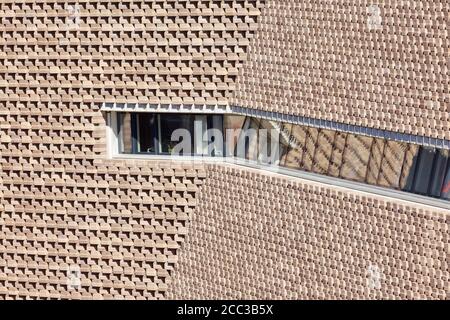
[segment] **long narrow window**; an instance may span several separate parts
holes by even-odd
[[[215,115],[178,114],[135,113],[118,113],[118,124],[119,152],[125,154],[180,155],[184,156],[195,155],[224,156],[223,131],[223,115]]]
[[[290,169],[306,171],[329,176],[428,196],[441,199],[450,200],[450,159],[449,150],[439,149],[361,135],[292,124],[236,115],[230,115],[147,113],[118,113],[118,126],[117,131],[119,152],[123,154],[132,154],[234,157],[245,159],[264,165],[276,165]]]

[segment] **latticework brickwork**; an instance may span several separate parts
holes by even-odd
[[[233,88],[239,65],[242,61],[253,30],[257,27],[256,20],[259,13],[260,0],[242,0],[220,1],[198,0],[178,1],[172,0],[134,1],[113,0],[103,1],[76,1],[74,5],[64,1],[25,1],[7,0],[0,2],[0,99],[9,101],[24,100],[44,100],[52,99],[89,102],[164,103],[226,104],[229,93]]]
[[[168,291],[168,298],[201,299],[358,299],[364,298],[445,299],[448,294],[449,272],[447,260],[448,228],[448,211],[444,211],[406,204],[396,200],[376,197],[294,179],[283,178],[241,168],[212,165],[207,168],[207,177],[200,193],[198,206],[188,226],[189,231],[179,256],[179,260]]]
[[[11,155],[2,158],[2,184],[0,190],[0,299],[7,298],[124,298],[129,299],[144,298],[149,299],[162,298],[167,287],[167,278],[172,271],[177,260],[177,251],[187,231],[186,222],[196,203],[195,196],[205,172],[200,166],[150,162],[138,163],[116,161],[95,166],[70,165],[68,160],[46,162],[34,156],[26,161]],[[80,281],[72,282],[72,271]]]
[[[445,59],[447,27],[443,22],[445,2],[415,2],[411,8],[382,5],[383,29],[365,30],[365,3],[338,6],[326,1],[270,1],[257,38],[252,44],[249,62],[237,80],[263,1],[255,0],[155,0],[151,1],[111,0],[105,1],[1,0],[0,5],[0,298],[163,298],[184,237],[193,229],[171,289],[170,297],[362,297],[443,297],[448,277],[445,261],[446,226],[443,214],[305,184],[283,182],[261,175],[213,166],[197,210],[196,195],[207,171],[200,165],[141,161],[106,161],[105,119],[98,109],[104,103],[196,104],[227,105],[237,84],[236,102],[248,107],[261,108],[448,138],[448,77]],[[379,291],[367,291],[365,271],[384,275]],[[430,17],[431,21],[417,37],[415,27]],[[304,28],[291,23],[297,19],[309,24]]]
[[[448,34],[448,22],[449,1],[408,0],[404,1],[341,0],[337,1],[321,0],[308,1],[288,0],[267,0],[260,17],[258,31],[249,46],[249,56],[238,78],[236,94],[232,101],[234,105],[311,117],[411,134],[450,139],[450,110],[448,90],[450,86],[450,76],[448,66],[449,41]]]
[[[176,251],[186,233],[185,222],[195,204],[195,193],[204,173],[201,167],[155,163],[112,162],[105,159],[105,121],[98,108],[105,102],[225,104],[253,30],[259,10],[259,1],[248,0],[222,1],[116,1],[6,1],[0,3],[0,298],[97,297],[160,298],[165,291],[167,278],[176,260]],[[70,287],[79,283],[69,283],[72,271],[81,275],[80,287],[72,291]]]

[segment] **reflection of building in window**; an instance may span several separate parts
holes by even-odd
[[[259,129],[271,126],[280,132],[279,146],[280,152],[280,166],[292,169],[307,171],[330,176],[429,196],[444,199],[450,199],[450,170],[449,151],[430,148],[408,143],[354,134],[299,125],[262,120],[249,117],[243,123],[242,135],[239,140],[245,143],[245,152],[240,156],[246,159],[253,160],[261,158],[259,145],[262,139],[258,136]]]

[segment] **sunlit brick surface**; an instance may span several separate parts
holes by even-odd
[[[448,97],[450,77],[448,66],[449,43],[448,32],[448,0],[407,0],[403,1],[343,0],[336,1],[322,0],[307,1],[291,0],[268,0],[260,17],[258,31],[249,46],[249,56],[238,77],[236,94],[232,101],[234,105],[334,121],[438,138],[450,139],[450,107]]]
[[[258,1],[249,0],[221,1],[172,1],[166,0],[144,1],[19,1],[1,0],[0,8],[0,298],[161,298],[166,289],[166,280],[176,261],[176,252],[187,231],[185,223],[195,204],[195,195],[204,174],[203,166],[150,162],[106,161],[105,120],[98,108],[105,102],[117,102],[226,104],[251,34],[255,27],[260,5]],[[72,267],[81,273],[80,286],[73,290],[68,271]]]
[[[394,4],[379,4],[383,18],[382,29],[367,30],[367,2],[341,1],[341,7],[329,1],[268,1],[259,25],[256,20],[265,1],[251,0],[225,0],[80,1],[2,0],[0,4],[0,299],[37,298],[75,298],[266,297],[274,298],[409,297],[444,298],[448,278],[446,259],[448,231],[444,214],[308,185],[283,181],[241,170],[233,171],[226,167],[156,161],[106,160],[105,118],[98,110],[103,103],[194,104],[226,105],[236,103],[248,107],[309,116],[448,139],[450,135],[448,107],[447,32],[444,1],[406,1],[404,7]],[[368,275],[382,274],[380,290],[376,279],[366,285]],[[178,267],[178,255],[186,234],[188,239]],[[251,52],[245,68],[241,70],[248,47]],[[73,269],[81,277],[72,283]],[[256,39],[251,35],[259,28]]]
[[[188,226],[189,231],[179,256],[179,260],[168,291],[168,298],[201,299],[357,299],[367,298],[444,299],[448,296],[449,273],[447,261],[448,227],[448,212],[404,204],[396,200],[390,200],[335,189],[331,187],[272,176],[251,170],[213,165],[207,168],[207,178],[201,189],[198,205]]]

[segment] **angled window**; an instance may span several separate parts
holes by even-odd
[[[419,156],[415,174],[414,184],[413,191],[416,193],[426,195],[428,194],[429,187],[433,165],[434,160],[436,152],[435,148],[423,147],[422,146]]]
[[[443,185],[447,169],[447,165],[449,154],[448,150],[438,150],[435,157],[432,176],[431,177],[429,192],[430,195],[436,197],[440,197],[443,187]]]

